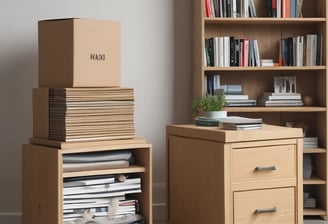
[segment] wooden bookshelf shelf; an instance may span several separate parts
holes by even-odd
[[[326,153],[326,149],[322,148],[304,148],[303,151],[304,154],[311,153]]]
[[[254,112],[252,113],[259,112],[296,112],[300,113],[309,112],[323,112],[327,111],[326,107],[261,107],[255,106],[253,107],[225,107],[224,109],[228,111],[229,112]]]
[[[309,179],[304,179],[303,182],[304,185],[321,185],[326,184],[326,181],[320,178],[316,177],[312,177]]]
[[[305,208],[303,212],[305,214],[303,215],[314,216],[326,216],[327,213],[326,212],[324,209],[316,208],[313,209]]]
[[[322,70],[326,70],[326,66],[283,66],[263,67],[210,67],[208,66],[203,68],[205,72],[216,71],[232,71],[230,72],[239,71],[256,71],[260,72],[267,71],[309,71],[318,70],[318,71]]]
[[[326,22],[326,18],[314,18],[316,17],[310,18],[274,18],[259,17],[255,18],[204,18],[205,24],[245,24],[249,25],[266,24],[270,25],[285,24],[299,24],[297,23],[306,24],[313,24],[324,23]]]

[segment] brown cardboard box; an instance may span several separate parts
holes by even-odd
[[[39,87],[105,87],[120,86],[120,26],[119,22],[105,20],[89,19],[78,19],[73,19],[44,20],[38,22],[39,54]]]

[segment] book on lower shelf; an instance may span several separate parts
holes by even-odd
[[[129,214],[130,215],[136,215],[139,210],[139,201],[129,194],[141,193],[141,177],[131,177],[122,174],[120,175],[113,175],[79,177],[67,178],[64,179],[63,197],[63,221],[74,221],[85,218],[85,214],[88,213],[94,217],[102,217],[107,218],[109,223],[118,217]],[[122,180],[121,176],[125,176]]]
[[[219,119],[219,127],[223,129],[232,130],[250,130],[262,128],[262,118],[251,118],[236,116],[229,116],[231,117],[223,118]]]
[[[284,93],[268,92],[264,92],[258,100],[259,107],[260,106],[303,106],[303,101],[300,93]]]
[[[303,137],[303,148],[318,148],[318,137]]]

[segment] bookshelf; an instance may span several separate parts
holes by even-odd
[[[316,200],[316,208],[304,209],[304,216],[319,216],[328,220],[328,190],[327,182],[328,178],[327,147],[327,66],[327,4],[326,0],[303,0],[302,17],[296,18],[274,18],[267,16],[266,1],[262,0],[254,0],[257,17],[251,18],[236,17],[236,18],[206,17],[205,0],[193,0],[193,7],[193,97],[201,95],[205,92],[205,80],[207,76],[220,74],[221,84],[238,84],[242,85],[244,93],[249,95],[250,99],[258,99],[263,92],[273,92],[273,80],[274,76],[296,76],[297,90],[303,96],[311,96],[315,101],[312,106],[290,107],[225,107],[229,115],[238,115],[250,117],[262,117],[265,123],[284,126],[285,122],[292,121],[300,122],[305,121],[309,125],[307,135],[319,137],[319,148],[307,149],[303,152],[310,155],[314,165],[313,178],[303,181],[304,186],[310,186]],[[220,36],[233,36],[239,38],[256,39],[258,42],[260,57],[273,59],[274,62],[279,62],[279,43],[282,38],[304,35],[313,33],[321,33],[323,38],[322,45],[322,64],[314,66],[285,66],[263,67],[227,67],[205,66],[204,60],[206,56],[205,51],[205,38]]]

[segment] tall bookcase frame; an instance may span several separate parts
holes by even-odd
[[[193,98],[202,95],[205,91],[205,77],[209,75],[220,74],[221,84],[241,84],[245,93],[252,99],[258,99],[264,91],[273,91],[273,77],[280,75],[292,75],[297,77],[297,92],[313,97],[315,101],[314,106],[294,107],[225,107],[229,115],[238,115],[252,117],[262,117],[265,123],[283,125],[288,121],[305,121],[309,124],[308,136],[319,136],[319,148],[305,149],[304,153],[310,154],[314,164],[313,178],[303,181],[303,185],[313,187],[317,205],[316,209],[304,209],[304,216],[320,216],[328,220],[328,174],[327,137],[328,123],[327,119],[328,103],[327,98],[328,94],[327,85],[327,35],[328,25],[327,21],[328,3],[324,0],[303,0],[302,18],[272,18],[266,16],[266,0],[254,0],[254,2],[258,17],[254,18],[207,18],[205,12],[205,0],[193,0],[193,84]],[[204,42],[205,38],[216,36],[234,36],[238,38],[252,38],[258,40],[261,58],[271,58],[278,63],[279,51],[279,40],[286,37],[309,34],[319,32],[323,34],[322,59],[322,66],[298,66],[256,67],[210,67],[204,66]]]

